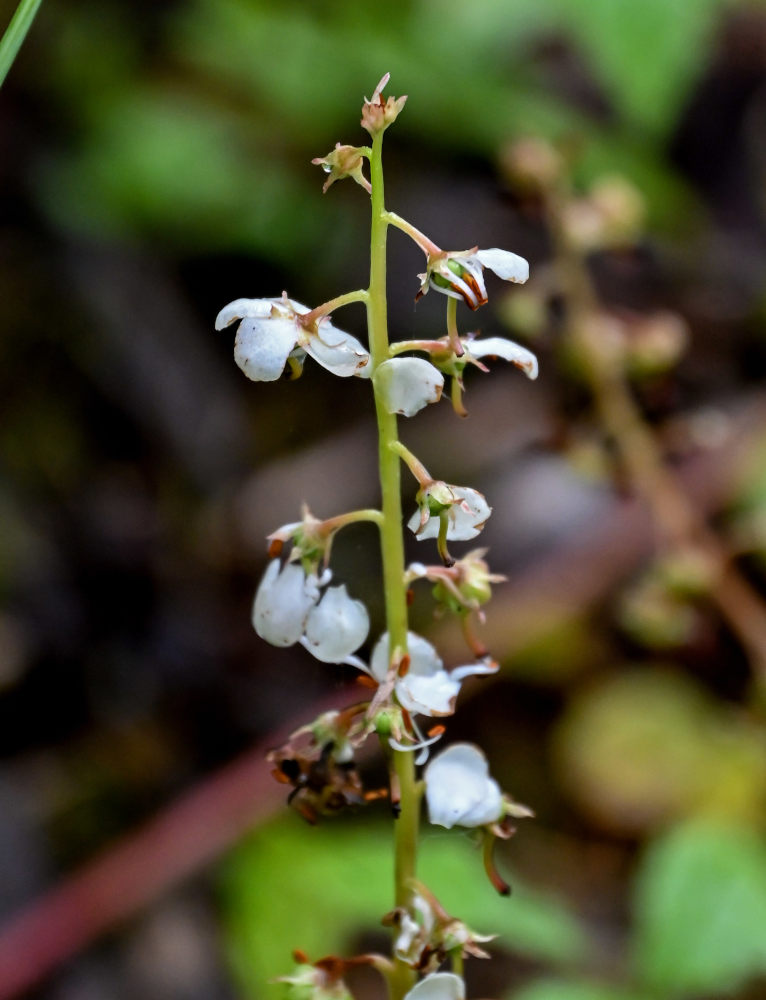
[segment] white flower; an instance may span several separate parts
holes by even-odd
[[[425,771],[426,796],[430,822],[448,828],[458,825],[472,828],[494,823],[502,818],[505,808],[502,793],[496,781],[489,776],[487,760],[481,750],[473,744],[457,743],[452,745],[429,764]]]
[[[472,361],[484,357],[499,357],[511,363],[523,371],[527,377],[533,380],[538,377],[538,364],[536,356],[530,351],[513,341],[500,337],[491,337],[475,340],[467,338],[460,340],[465,352],[461,360]]]
[[[333,326],[328,317],[322,317],[317,321],[315,330],[307,330],[297,320],[297,316],[311,312],[307,306],[284,297],[269,299],[238,299],[230,303],[219,312],[215,325],[217,330],[221,330],[240,319],[235,340],[234,355],[236,363],[249,378],[256,381],[274,381],[280,377],[290,356],[300,360],[304,352],[334,374],[344,377],[355,375],[369,378],[369,354],[357,339]]]
[[[449,674],[444,668],[443,662],[432,645],[427,640],[413,632],[408,632],[407,645],[410,662],[408,673],[396,680],[395,687],[396,696],[401,706],[411,713],[432,717],[452,714],[462,681],[468,676],[495,672],[496,666],[485,662],[458,667]],[[391,657],[389,637],[387,632],[380,637],[373,650],[370,662],[370,672],[379,683],[387,678]]]
[[[407,524],[419,540],[437,538],[439,534],[441,512],[447,514],[447,540],[461,541],[470,540],[478,535],[491,513],[491,509],[482,493],[472,488],[451,485],[441,482],[435,482],[418,493],[419,510],[414,513]]]
[[[307,576],[300,565],[291,563],[281,566],[279,559],[275,559],[270,562],[257,591],[252,612],[253,625],[259,636],[275,646],[287,647],[297,642],[302,638],[309,613],[319,599],[319,581],[314,575]]]
[[[412,416],[427,405],[436,402],[440,399],[444,383],[444,376],[429,362],[420,358],[407,357],[389,359],[377,367],[373,379],[387,412]]]
[[[438,972],[427,976],[419,982],[405,995],[404,1000],[465,1000],[465,985],[462,978],[453,973],[445,972]]]
[[[369,629],[369,616],[363,603],[350,597],[344,584],[327,588],[320,601],[310,609],[305,626],[305,635],[300,641],[318,660],[328,663],[358,662],[350,655],[366,640]]]
[[[504,280],[520,283],[527,282],[529,275],[529,263],[517,254],[497,248],[482,250],[475,248],[467,251],[455,252],[440,252],[429,256],[426,273],[419,276],[422,282],[418,298],[433,288],[448,296],[463,300],[474,311],[488,301],[482,269],[488,268]]]

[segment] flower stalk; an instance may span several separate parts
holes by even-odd
[[[397,416],[388,412],[376,389],[375,398],[379,443],[379,473],[381,489],[383,522],[380,531],[386,625],[390,640],[390,649],[406,654],[408,622],[404,576],[400,466],[394,447],[398,442]],[[368,328],[373,371],[390,356],[387,323],[386,260],[388,218],[385,210],[382,154],[383,130],[373,137],[370,161],[372,222],[371,227],[370,278],[368,305]],[[399,810],[394,833],[394,893],[396,906],[407,906],[410,894],[409,886],[415,877],[419,818],[419,797],[416,792],[413,753],[391,749],[399,793]],[[414,971],[396,958],[394,972],[390,979],[391,1000],[401,1000],[415,982]]]
[[[395,908],[385,921],[394,929],[392,959],[364,954],[348,960],[331,955],[312,963],[301,953],[295,973],[281,981],[305,991],[305,1000],[352,1000],[343,974],[355,964],[373,965],[387,982],[390,1000],[465,1000],[462,966],[463,956],[488,957],[476,944],[487,939],[446,914],[416,878],[421,798],[427,796],[431,823],[495,828],[502,818],[501,793],[480,750],[466,743],[438,757],[443,763],[419,779],[417,771],[446,730],[440,722],[421,727],[419,716],[432,721],[452,715],[463,681],[497,672],[498,666],[465,623],[472,662],[447,670],[434,645],[408,628],[408,587],[419,577],[433,582],[436,605],[467,620],[470,614],[483,621],[481,606],[490,598],[490,584],[497,581],[477,549],[456,561],[447,550],[447,540],[462,542],[478,535],[492,510],[478,490],[433,479],[418,458],[398,438],[398,414],[409,417],[440,400],[446,377],[452,379],[453,404],[458,403],[466,365],[489,371],[479,357],[502,357],[535,378],[538,362],[526,349],[502,338],[460,338],[457,327],[457,300],[476,310],[488,300],[482,272],[486,266],[504,280],[525,281],[529,269],[523,258],[502,249],[444,252],[416,228],[385,208],[382,156],[383,134],[403,109],[407,97],[383,97],[387,74],[362,106],[362,125],[373,139],[370,147],[337,146],[329,155],[313,160],[330,175],[324,189],[349,176],[369,194],[371,206],[370,287],[341,294],[312,309],[282,294],[281,298],[233,300],[219,312],[215,328],[222,330],[236,323],[234,358],[246,376],[257,383],[299,375],[307,357],[340,378],[359,377],[372,385],[377,422],[377,447],[381,505],[319,519],[304,504],[301,520],[282,525],[268,536],[270,562],[255,595],[252,618],[257,634],[279,648],[300,645],[321,663],[352,665],[374,694],[345,712],[327,712],[294,733],[285,745],[269,753],[275,779],[292,788],[287,801],[310,823],[388,797],[394,820],[393,889]],[[407,340],[391,346],[387,323],[386,253],[388,227],[404,230],[427,255],[418,298],[431,287],[447,295],[447,335],[438,340]],[[365,605],[332,579],[331,548],[336,532],[359,521],[375,524],[379,531],[386,627],[365,661],[359,654],[369,635],[370,618]],[[417,480],[416,509],[406,524],[419,541],[434,540],[444,567],[415,563],[405,572],[400,463],[404,462]],[[355,750],[375,733],[390,769],[388,789],[365,789],[355,763]],[[333,325],[333,311],[354,302],[366,305],[368,345]],[[450,957],[454,973],[435,971]],[[425,352],[430,358],[399,357],[406,352]],[[369,182],[362,171],[362,160],[369,161]]]

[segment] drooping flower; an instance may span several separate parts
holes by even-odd
[[[356,666],[360,662],[351,656],[366,639],[369,629],[369,615],[363,603],[350,597],[344,584],[327,588],[319,602],[311,608],[306,619],[305,632],[301,642],[318,660],[328,663],[351,663]]]
[[[327,570],[319,577],[306,571],[300,564],[291,562],[282,565],[280,559],[274,559],[270,563],[257,591],[253,607],[252,622],[259,636],[274,645],[284,647],[300,642],[319,660],[330,663],[347,663],[364,669],[363,663],[351,655],[366,639],[369,627],[368,615],[363,603],[348,596],[345,585],[329,587],[322,594],[321,589],[331,580],[331,572]]]
[[[373,377],[373,381],[387,411],[393,413],[411,416],[423,409],[427,404],[439,402],[444,384],[444,378],[440,371],[429,362],[421,358],[407,357],[388,359],[378,366]]]
[[[483,935],[474,931],[464,923],[449,914],[430,890],[420,882],[412,881],[413,895],[408,905],[397,907],[383,918],[383,925],[396,927],[397,932],[393,948],[395,957],[413,968],[425,973],[435,972],[447,959],[457,951],[465,957],[490,958],[489,954],[480,946],[494,939],[497,935]]]
[[[260,637],[276,646],[287,647],[299,641],[303,635],[309,613],[319,600],[320,594],[318,577],[307,575],[300,565],[289,563],[282,566],[279,559],[274,559],[269,564],[256,593],[252,614],[253,626]]]
[[[455,743],[428,764],[424,775],[430,823],[448,828],[458,825],[471,828],[493,824],[501,819],[505,811],[502,791],[496,781],[490,777],[487,760],[480,748],[468,743]]]
[[[494,673],[497,668],[490,660],[458,667],[448,673],[444,668],[443,662],[430,642],[413,632],[408,632],[407,645],[409,667],[406,673],[395,680],[394,688],[399,704],[409,712],[432,717],[452,714],[462,681],[468,676]],[[380,683],[386,680],[391,662],[391,656],[389,636],[387,632],[380,637],[373,650],[370,662],[370,673]]]
[[[469,487],[456,486],[439,481],[434,481],[419,491],[416,497],[419,508],[408,521],[408,526],[419,540],[439,537],[442,517],[447,518],[446,539],[456,541],[470,540],[478,535],[491,513],[492,508],[488,505],[485,497],[478,491]]]
[[[450,297],[463,300],[473,311],[488,302],[483,273],[483,268],[488,268],[503,280],[519,283],[527,282],[529,275],[529,266],[527,261],[515,253],[497,248],[481,250],[476,247],[466,251],[439,251],[428,256],[426,273],[419,275],[421,286],[417,298],[423,297],[431,287]]]
[[[538,377],[539,370],[536,356],[526,348],[519,344],[506,338],[498,337],[491,337],[476,339],[467,337],[460,340],[465,353],[460,360],[469,363],[474,363],[478,368],[487,369],[476,359],[498,357],[512,364],[523,372],[531,381]]]
[[[299,318],[312,312],[309,308],[284,296],[280,298],[264,299],[237,299],[223,308],[216,318],[216,329],[221,330],[240,319],[234,349],[235,361],[248,378],[257,381],[274,381],[280,378],[289,359],[299,369],[306,353],[330,372],[343,377],[353,376],[369,377],[369,354],[356,338],[335,327],[327,316],[320,317],[314,324],[303,325]]]
[[[419,982],[405,995],[404,1000],[465,1000],[465,985],[463,979],[454,973],[444,972],[437,972],[427,976]]]

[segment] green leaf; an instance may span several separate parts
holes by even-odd
[[[380,926],[381,917],[392,908],[392,846],[390,825],[335,822],[309,829],[291,813],[253,835],[230,855],[223,868],[222,897],[228,949],[237,977],[249,994],[261,994],[263,982],[289,968],[291,949],[301,948],[314,960],[329,953],[349,953],[362,931],[388,934]],[[450,913],[463,919],[479,933],[499,933],[498,944],[540,961],[566,963],[583,958],[588,946],[579,925],[559,901],[521,887],[514,879],[511,900],[498,897],[485,877],[480,856],[469,837],[459,834],[427,833],[422,842],[420,876]]]
[[[640,980],[657,990],[722,995],[733,993],[749,978],[766,972],[766,851],[760,837],[750,830],[695,821],[677,828],[654,843],[644,860],[636,886],[635,910],[636,918],[635,964]]]
[[[587,0],[566,0],[561,11],[573,36],[587,55],[610,98],[627,123],[657,133],[666,134],[672,126],[693,84],[708,61],[717,16],[723,6],[720,0]]]
[[[513,994],[509,1000],[646,1000],[646,997],[632,990],[628,991],[615,986],[581,982],[572,982],[556,979],[543,979],[530,984]]]

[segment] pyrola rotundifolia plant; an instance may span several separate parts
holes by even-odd
[[[383,134],[403,110],[406,98],[383,97],[387,74],[363,105],[361,125],[371,136],[371,146],[340,146],[316,161],[328,175],[324,188],[350,177],[370,195],[372,213],[369,287],[335,297],[312,310],[284,294],[270,299],[238,299],[222,309],[215,323],[218,330],[236,323],[235,362],[253,381],[275,381],[287,370],[298,376],[308,355],[335,376],[369,379],[375,402],[379,441],[380,509],[355,510],[320,520],[304,509],[301,520],[281,526],[269,536],[271,559],[255,597],[252,622],[259,636],[278,647],[298,644],[326,664],[348,664],[365,674],[373,694],[360,704],[322,714],[269,755],[277,779],[294,787],[289,798],[307,821],[380,797],[379,791],[366,792],[353,762],[356,749],[375,734],[388,761],[394,832],[394,906],[382,920],[393,928],[392,955],[329,956],[312,962],[298,951],[295,972],[284,978],[295,998],[348,998],[344,973],[356,964],[372,965],[385,978],[391,1000],[464,1000],[463,959],[467,956],[487,957],[479,943],[487,941],[445,910],[415,873],[422,796],[432,825],[471,828],[483,843],[485,867],[496,890],[507,895],[509,888],[496,871],[492,857],[494,839],[512,835],[514,820],[532,813],[500,789],[480,748],[455,742],[440,753],[437,746],[466,677],[494,674],[498,667],[476,635],[474,624],[491,595],[491,584],[503,578],[491,573],[481,548],[453,557],[447,545],[476,539],[492,511],[480,491],[435,477],[399,439],[397,415],[412,416],[440,399],[447,377],[454,411],[463,416],[463,373],[469,364],[486,373],[485,358],[503,358],[534,379],[538,362],[528,350],[504,338],[460,336],[457,324],[458,301],[475,310],[487,302],[485,269],[507,282],[526,282],[529,268],[524,258],[502,248],[444,251],[407,221],[385,208],[382,160]],[[446,335],[439,339],[390,342],[387,324],[386,239],[391,225],[407,234],[425,254],[418,298],[432,289],[446,296]],[[369,613],[331,573],[331,545],[337,532],[355,522],[372,522],[380,533],[386,625],[366,660],[357,655],[368,639]],[[432,644],[408,628],[408,591],[418,579],[431,582],[437,605],[460,618],[472,661],[448,670]],[[366,307],[368,343],[364,344],[335,325],[335,311],[354,302]],[[423,542],[434,541],[435,563],[404,564],[403,526]],[[418,484],[404,523],[400,480],[402,462]]]

